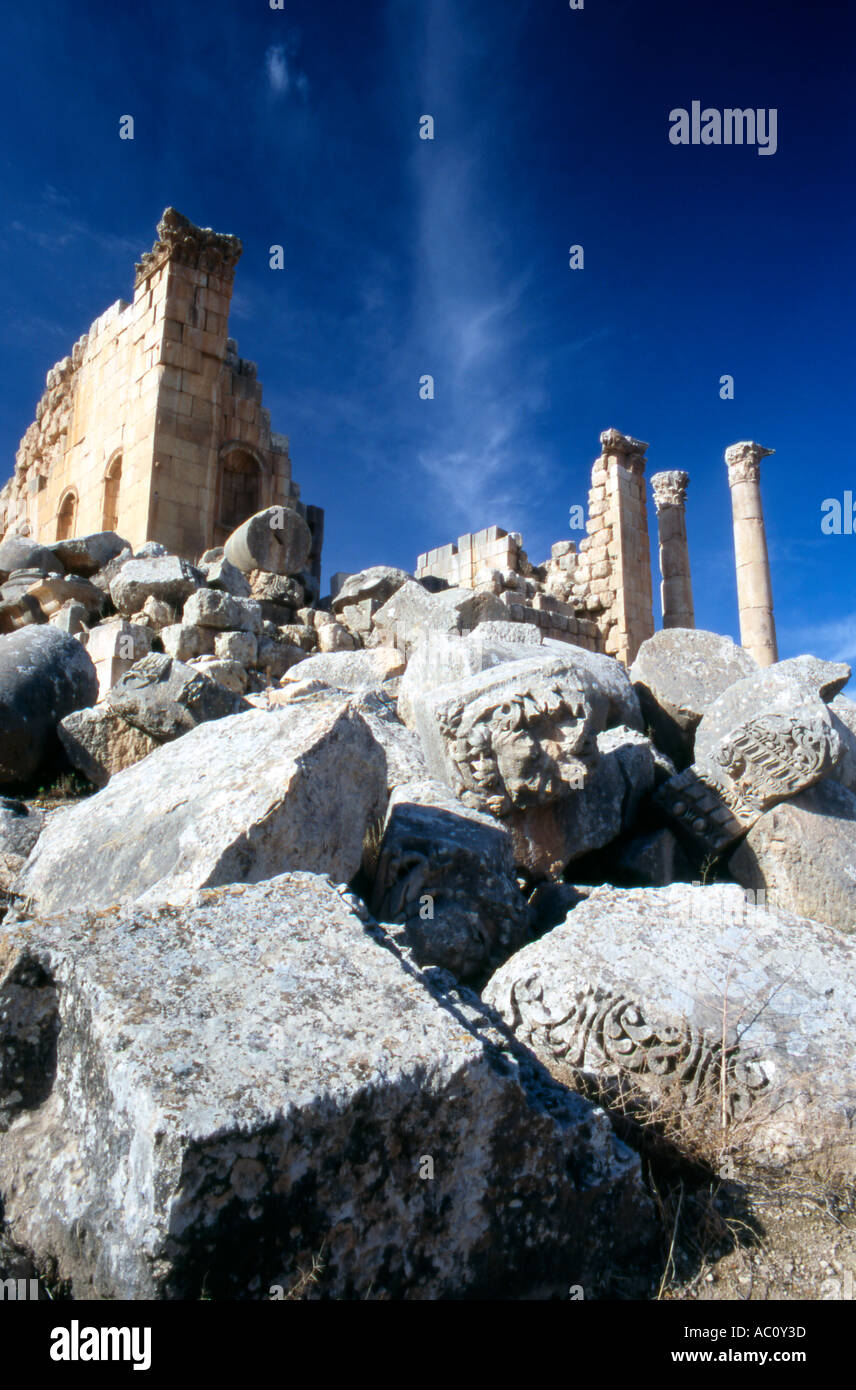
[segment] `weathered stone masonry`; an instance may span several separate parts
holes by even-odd
[[[488,583],[492,572],[505,577],[501,599],[508,604],[510,619],[538,624],[544,635],[612,655],[630,665],[642,643],[654,630],[644,473],[646,445],[611,428],[601,436],[602,453],[593,466],[586,535],[578,551],[572,541],[557,542],[545,567],[532,568],[522,549],[520,536],[493,527],[418,557],[416,578],[432,577],[469,588]],[[515,593],[514,578],[521,580]]]
[[[605,653],[631,664],[642,642],[654,633],[653,605],[645,485],[645,454],[649,445],[610,428],[600,436],[602,454],[593,467],[589,504],[588,535],[581,543],[574,595],[597,622]]]
[[[323,512],[302,505],[292,476],[287,437],[271,431],[255,364],[239,357],[236,343],[226,335],[235,268],[242,249],[239,239],[197,227],[173,209],[167,209],[158,227],[158,240],[137,266],[133,302],[116,301],[48,374],[44,394],[18,451],[14,476],[0,494],[0,528],[48,543],[75,534],[115,529],[135,547],[156,539],[173,552],[194,560],[255,512],[272,505],[295,506],[308,520],[314,541],[310,569],[319,575]]]
[[[646,444],[611,428],[600,435],[601,455],[593,465],[585,536],[578,550],[572,541],[557,541],[545,566],[533,567],[523,551],[520,536],[493,527],[417,557],[416,578],[431,578],[466,587],[492,586],[508,606],[510,619],[537,624],[545,635],[611,655],[630,666],[643,642],[654,633],[650,554],[645,485]],[[760,489],[760,460],[772,452],[752,442],[741,442],[726,451],[733,512],[735,553],[742,644],[762,666],[777,660],[770,575]],[[666,628],[694,628],[695,620],[685,514],[688,474],[680,469],[653,474],[651,481],[658,522],[663,624]]]

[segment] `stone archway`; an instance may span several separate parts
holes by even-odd
[[[75,492],[69,491],[63,496],[57,516],[56,540],[60,541],[74,538],[76,527],[78,498]]]
[[[236,445],[223,457],[220,467],[217,524],[227,535],[251,516],[262,509],[262,469],[257,459],[247,450]]]
[[[121,452],[111,461],[105,474],[102,519],[102,530],[118,532],[119,527],[119,497],[122,474],[122,457]]]

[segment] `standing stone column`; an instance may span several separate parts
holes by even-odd
[[[771,582],[760,486],[760,461],[774,452],[754,442],[744,441],[729,447],[725,454],[731,493],[741,644],[761,666],[771,665],[778,660]]]
[[[679,470],[656,473],[651,479],[657,515],[659,538],[659,560],[661,576],[661,598],[664,628],[694,628],[695,622],[685,516],[686,492],[689,480],[687,472]]]

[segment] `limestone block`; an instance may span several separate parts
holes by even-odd
[[[160,635],[164,653],[180,662],[185,662],[206,654],[213,654],[215,647],[215,641],[218,636],[213,629],[185,623],[176,623],[163,628]]]
[[[95,619],[100,613],[104,603],[104,595],[102,590],[84,578],[73,575],[66,576],[47,576],[34,583],[28,590],[29,595],[36,600],[47,618],[58,612],[64,605],[73,601],[84,606],[89,616]]]
[[[318,648],[320,652],[336,652],[353,650],[357,645],[355,637],[351,633],[343,624],[334,621],[317,625],[316,629],[318,636]]]
[[[471,630],[484,621],[506,620],[505,606],[496,595],[464,588],[453,588],[432,594],[413,581],[408,581],[373,615],[374,629],[384,631],[396,645],[406,648],[414,642],[423,631],[453,632]]]
[[[340,613],[345,605],[362,602],[367,599],[376,600],[379,607],[406,583],[412,582],[412,576],[407,572],[397,568],[388,566],[376,566],[344,577],[333,598],[331,605],[334,613]]]
[[[729,860],[729,871],[744,888],[765,891],[767,906],[821,922],[847,933],[856,931],[856,795],[828,779],[768,811],[757,820],[748,835]]]
[[[851,791],[856,792],[856,703],[839,693],[830,702],[830,714],[841,744],[842,752],[838,763],[833,769],[830,776]]]
[[[443,966],[461,979],[470,979],[526,942],[528,921],[527,905],[515,881],[511,840],[507,830],[492,818],[462,806],[441,783],[428,779],[398,786],[391,796],[378,855],[371,905],[379,921],[404,925],[406,939],[418,963]]]
[[[40,606],[35,598],[25,592],[14,598],[0,600],[0,634],[12,633],[18,629],[45,623],[45,616]]]
[[[260,605],[253,600],[236,598],[225,592],[209,589],[200,589],[189,596],[184,606],[182,620],[184,624],[223,630],[243,631],[257,635],[261,632],[262,618]]]
[[[217,557],[204,563],[200,560],[200,567],[205,575],[208,586],[216,590],[221,590],[237,598],[249,598],[252,594],[250,580],[237,567],[228,561],[220,552]]]
[[[110,594],[118,613],[128,616],[140,610],[149,596],[161,599],[180,609],[190,595],[204,584],[205,578],[201,571],[178,557],[166,554],[135,558],[123,564],[110,584]]]
[[[246,669],[239,661],[212,655],[206,655],[191,660],[187,665],[235,696],[244,696],[249,685],[249,675]]]
[[[787,788],[782,795],[797,793],[827,774],[837,759],[838,742],[819,688],[836,690],[848,678],[849,668],[826,663],[817,663],[812,659],[811,665],[774,664],[727,687],[707,708],[696,732],[695,751],[697,759],[712,760],[725,766],[731,755],[722,747],[726,742],[729,749],[743,738],[754,738],[770,749],[765,755],[746,750],[747,756],[775,758],[770,740],[776,740],[778,729],[785,741],[775,755],[784,765],[775,768],[771,761],[768,777]],[[805,723],[807,738],[817,724],[817,738],[808,740],[816,745],[814,754],[805,753],[809,760],[804,764],[801,756],[790,774],[785,764],[796,746],[806,742],[800,731]],[[734,757],[743,756],[735,746]],[[793,725],[792,735],[785,731]]]
[[[252,597],[262,603],[262,610],[265,614],[269,608],[295,610],[305,602],[305,588],[297,578],[255,571],[249,577]],[[272,614],[272,620],[276,622],[276,616]]]
[[[372,631],[372,617],[381,605],[378,599],[367,598],[356,602],[344,603],[339,610],[339,619],[353,633],[361,637],[367,636]]]
[[[654,788],[657,757],[650,741],[636,730],[620,727],[597,734],[595,754],[589,773],[568,781],[561,794],[549,801],[515,807],[507,819],[512,834],[516,863],[536,877],[559,877],[574,860],[594,850],[602,849],[635,824],[642,799]]]
[[[318,633],[314,626],[307,624],[286,624],[278,627],[277,631],[282,639],[298,647],[308,653],[317,650]]]
[[[37,574],[61,574],[65,571],[63,564],[51,550],[28,537],[9,535],[0,544],[0,582],[5,582],[13,572],[24,570],[32,570]]]
[[[587,697],[586,686],[560,657],[545,660],[540,657],[511,661],[412,696],[413,723],[422,740],[431,774],[447,784],[466,806],[503,816],[515,808],[545,804],[562,796],[569,786],[584,783],[597,759],[597,711]]]
[[[22,924],[7,941],[0,978],[3,1052],[24,1080],[16,1095],[7,1081],[0,1102],[17,1120],[0,1135],[0,1188],[12,1239],[71,1283],[75,1298],[266,1299],[271,1286],[294,1287],[324,1238],[324,1265],[312,1292],[325,1299],[442,1299],[566,1295],[569,1284],[599,1288],[605,1249],[618,1267],[647,1252],[654,1228],[638,1158],[615,1139],[605,1114],[552,1081],[537,1061],[505,1033],[469,991],[452,995],[392,950],[381,949],[339,891],[315,875],[294,872],[251,886],[227,887],[199,895],[184,910],[180,933],[169,908]],[[44,1055],[58,1033],[53,1096],[44,1108]],[[421,1157],[440,1154],[431,1182],[420,1176]],[[79,1240],[80,1211],[87,1212],[87,1241]]]
[[[55,542],[50,548],[67,572],[85,577],[90,577],[103,569],[105,565],[118,556],[127,548],[129,543],[112,531],[103,531],[81,537]]]
[[[137,763],[160,745],[158,740],[127,723],[106,702],[90,708],[73,712],[59,722],[58,735],[71,765],[98,789],[105,786],[113,774]]]
[[[484,996],[559,1078],[583,1071],[606,1086],[619,1079],[653,1101],[681,1109],[692,1106],[696,1128],[708,1117],[712,1147],[745,1147],[770,1164],[815,1163],[852,1177],[856,1156],[852,1124],[852,1063],[841,1052],[851,1046],[856,1022],[856,951],[852,942],[829,929],[782,911],[749,906],[738,886],[673,886],[659,889],[597,889],[573,910],[565,924],[525,948],[495,973]],[[722,1130],[723,1102],[728,1126]]]
[[[87,620],[89,616],[86,606],[71,599],[66,603],[50,617],[49,622],[60,630],[71,635],[76,635],[85,631]]]
[[[198,888],[236,882],[256,882],[296,867],[331,875],[337,883],[350,881],[360,864],[365,828],[384,813],[386,801],[384,754],[357,713],[338,707],[320,709],[300,704],[278,711],[251,710],[231,718],[200,724],[172,745],[155,750],[144,761],[113,777],[105,789],[47,824],[18,886],[40,914],[82,907],[100,909],[131,898],[146,904],[187,901]]]
[[[271,681],[279,681],[295,665],[304,661],[307,655],[305,647],[292,641],[281,631],[277,637],[261,636],[258,640],[257,668]]]
[[[251,667],[255,665],[258,657],[258,639],[253,633],[237,631],[217,632],[214,638],[214,653],[219,659],[238,663],[244,667]],[[197,652],[192,655],[197,656],[202,654]]]
[[[151,653],[134,665],[111,689],[107,698],[111,707],[129,723],[162,742],[179,738],[203,722],[222,719],[245,708],[240,698],[229,693],[197,670],[164,654]]]
[[[297,668],[292,667],[285,674],[285,681],[319,680],[337,688],[355,691],[379,689],[388,681],[400,675],[405,669],[404,657],[396,648],[378,646],[362,651],[323,652],[303,659]]]
[[[134,617],[150,626],[157,632],[162,632],[163,628],[174,624],[178,617],[176,610],[164,600],[149,596],[146,600],[139,615],[134,615]]]
[[[0,797],[0,854],[20,856],[23,860],[30,854],[45,823],[45,818],[43,813],[14,798]]]
[[[758,673],[760,669],[750,655],[726,637],[696,629],[671,628],[659,631],[642,643],[630,670],[630,676],[638,696],[646,724],[651,725],[656,743],[682,767],[692,760],[695,731],[705,712],[720,694],[741,679]]]
[[[0,785],[28,782],[57,750],[57,726],[62,718],[73,711],[94,704],[98,689],[97,674],[92,661],[81,643],[49,624],[31,627],[0,637]]]
[[[101,623],[86,634],[86,649],[95,666],[98,682],[98,699],[102,700],[115,683],[139,660],[151,650],[152,632],[148,627],[131,623],[122,618],[115,618]]]

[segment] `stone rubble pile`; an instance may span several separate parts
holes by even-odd
[[[40,547],[15,537],[0,544],[0,779],[11,794],[0,806],[0,1104],[0,1197],[10,1240],[72,1281],[76,1296],[197,1298],[205,1278],[214,1297],[264,1297],[270,1284],[292,1284],[322,1246],[326,1255],[317,1296],[429,1298],[552,1291],[649,1247],[653,1210],[637,1156],[615,1138],[606,1114],[573,1090],[583,1080],[603,1094],[630,1081],[645,1103],[724,1114],[723,1152],[741,1143],[767,1164],[830,1164],[854,1176],[852,1052],[856,1043],[856,706],[842,694],[850,668],[808,657],[762,666],[726,638],[676,626],[642,640],[632,667],[509,615],[507,576],[468,574],[460,587],[381,565],[345,578],[328,601],[310,603],[302,582],[309,532],[298,512],[276,541],[264,511],[193,565],[150,543],[135,555],[110,532]],[[63,754],[96,791],[44,818],[18,799]],[[570,597],[563,552],[532,583]]]

